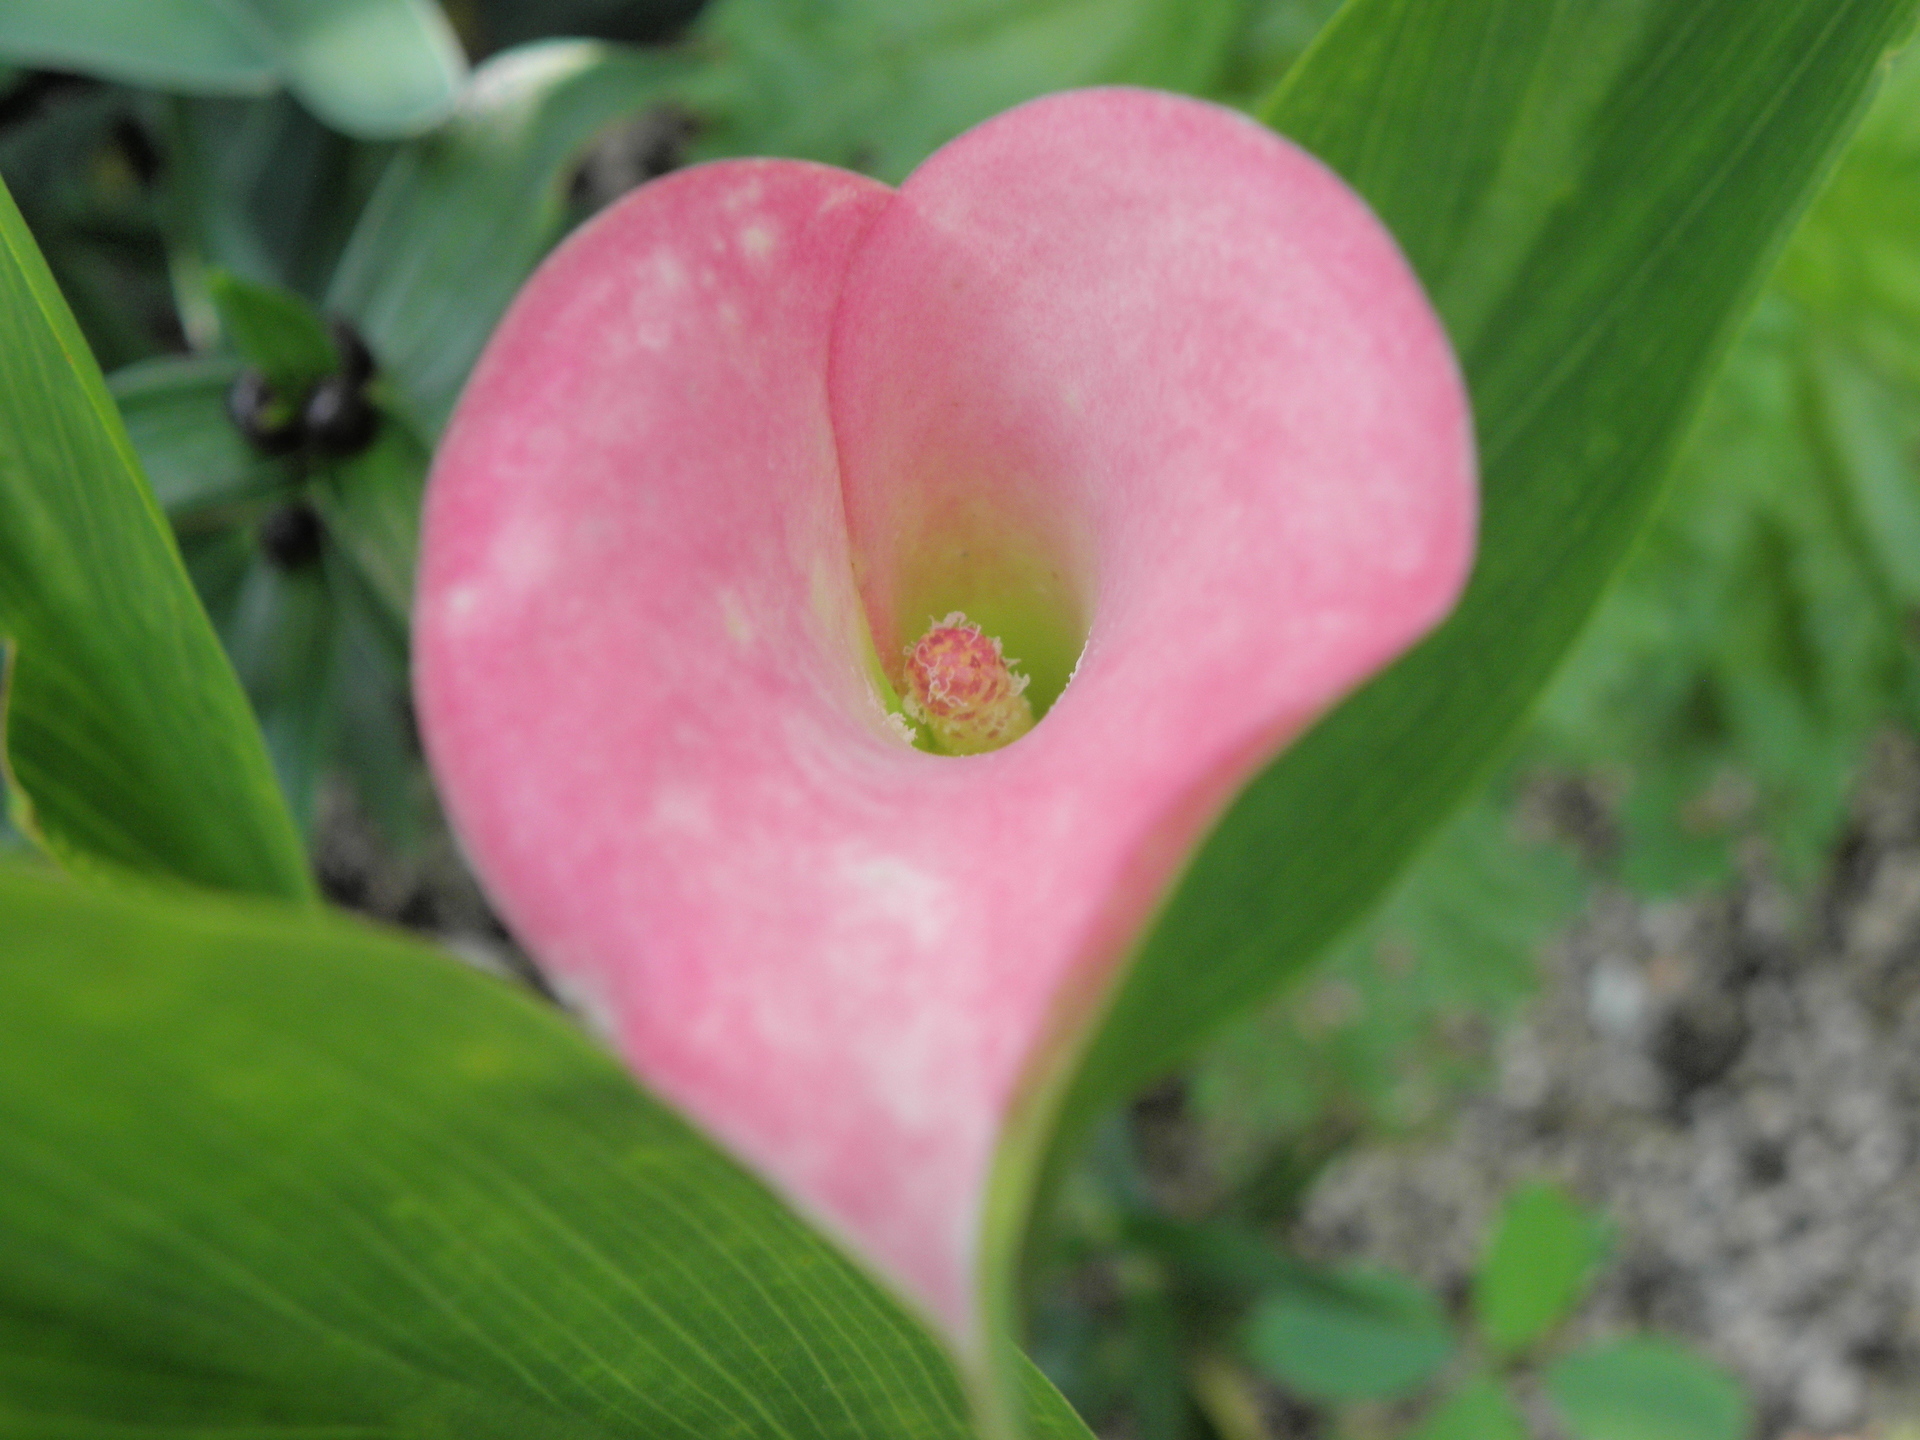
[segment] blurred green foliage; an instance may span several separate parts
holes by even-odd
[[[1801,225],[1702,414],[1664,515],[1545,703],[1528,751],[1537,761],[1589,770],[1614,792],[1618,874],[1637,888],[1671,893],[1726,874],[1741,842],[1756,839],[1790,876],[1807,878],[1830,850],[1867,737],[1878,727],[1920,722],[1920,669],[1915,668],[1920,597],[1920,70],[1910,59],[1895,69],[1829,187]]]

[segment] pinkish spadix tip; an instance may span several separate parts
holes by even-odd
[[[1002,642],[956,611],[931,625],[926,634],[905,650],[902,702],[907,716],[926,724],[940,748],[953,755],[975,755],[998,749],[1028,733],[1034,724],[1033,708],[1026,694],[1030,678],[1011,669],[1020,662],[1005,657]]]

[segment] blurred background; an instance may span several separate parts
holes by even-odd
[[[1106,1122],[1039,1242],[1030,1312],[1035,1356],[1102,1435],[1147,1440],[1556,1434],[1569,1414],[1601,1440],[1920,1436],[1920,68],[1899,65],[1743,327],[1675,475],[1665,509],[1506,766],[1364,928],[1178,1076]],[[1155,84],[1247,107],[1275,85],[1337,6],[1311,0],[468,0],[332,7],[374,28],[266,58],[239,35],[181,35],[143,10],[14,0],[0,9],[0,169],[80,320],[250,698],[332,899],[440,937],[478,964],[537,983],[457,861],[421,766],[404,684],[415,513],[434,436],[493,321],[537,258],[570,227],[649,177],[722,154],[802,155],[897,180],[947,137],[1029,95],[1092,82]]]

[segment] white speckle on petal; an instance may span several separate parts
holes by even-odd
[[[679,257],[670,250],[662,249],[653,253],[651,264],[655,280],[661,289],[670,293],[685,289],[687,282],[687,272]]]
[[[764,195],[764,182],[755,176],[729,193],[723,203],[725,209],[730,213],[736,213],[740,210],[759,203]]]
[[[739,237],[741,250],[748,260],[756,263],[765,261],[772,253],[778,237],[775,229],[763,220],[746,225],[740,232]]]
[[[443,621],[449,628],[464,629],[472,623],[484,597],[482,587],[472,583],[454,585],[446,591],[440,603]]]
[[[488,554],[489,580],[506,596],[519,597],[539,587],[557,567],[559,559],[552,535],[545,524],[530,520],[526,522],[502,526]]]
[[[849,929],[896,933],[902,932],[915,948],[925,950],[938,945],[949,934],[958,911],[951,882],[898,856],[845,849],[837,855],[834,869],[844,906],[844,913]]]
[[[715,831],[714,816],[709,798],[705,793],[687,786],[669,786],[660,790],[656,796],[651,811],[651,825],[660,834],[696,838],[709,838]]]

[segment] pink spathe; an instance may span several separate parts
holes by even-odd
[[[608,1030],[641,1080],[706,1127],[915,1300],[965,1352],[976,1349],[982,1197],[1002,1127],[1059,1038],[1087,1016],[1213,817],[1252,771],[1450,608],[1471,559],[1476,502],[1469,408],[1442,330],[1392,241],[1357,198],[1311,157],[1231,111],[1147,91],[1097,90],[1044,98],[990,121],[939,151],[899,189],[806,162],[752,161],[700,165],[644,187],[570,238],[529,283],[486,350],[439,451],[429,492],[417,614],[417,691],[428,751],[456,828],[490,893],[540,964]],[[997,575],[1084,647],[1070,683],[1030,734],[992,753],[955,759],[909,748],[870,680],[870,645],[889,668],[931,619],[923,599]]]

